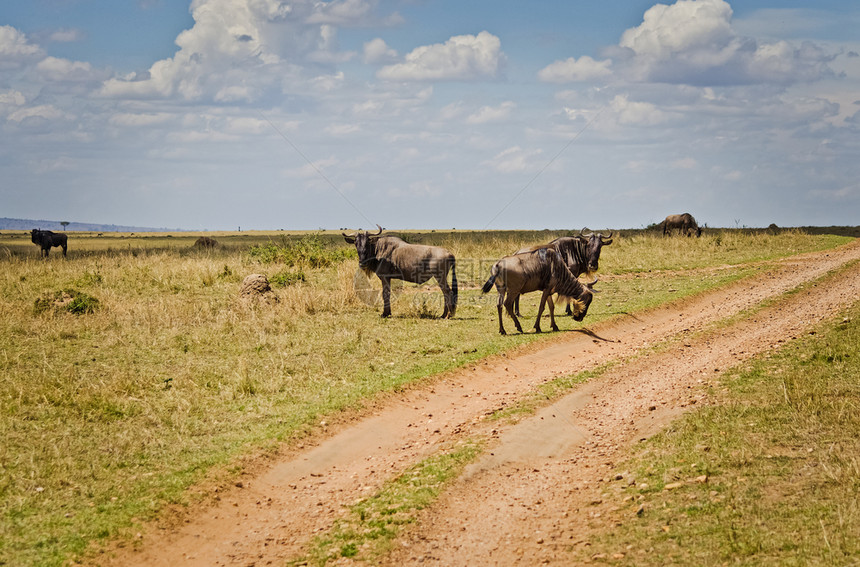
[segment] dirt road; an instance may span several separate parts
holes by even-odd
[[[190,513],[182,522],[147,530],[133,547],[117,548],[101,556],[98,564],[155,566],[278,565],[299,555],[312,536],[328,528],[347,506],[372,493],[385,481],[419,460],[468,436],[483,434],[491,439],[489,448],[397,544],[385,564],[459,565],[570,564],[569,550],[584,541],[589,530],[623,520],[608,513],[598,517],[589,505],[600,494],[601,483],[615,473],[614,464],[632,443],[655,432],[685,410],[705,401],[702,387],[720,372],[798,335],[860,297],[860,264],[856,263],[823,284],[781,299],[783,293],[860,258],[860,240],[833,251],[792,257],[754,279],[646,313],[617,319],[581,332],[559,333],[552,343],[513,355],[496,357],[442,377],[430,388],[405,393],[358,422],[331,427],[331,434],[272,463]],[[492,424],[493,434],[483,418],[552,378],[594,368],[611,360],[620,361],[612,369],[517,425]],[[712,324],[779,297],[771,306],[707,333]]]

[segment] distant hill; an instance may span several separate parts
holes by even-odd
[[[0,218],[0,230],[18,230],[29,231],[35,228],[44,230],[61,231],[81,231],[104,232],[177,232],[183,230],[174,228],[160,228],[114,225],[110,224],[83,223],[70,221],[66,227],[63,227],[59,221],[22,219]]]

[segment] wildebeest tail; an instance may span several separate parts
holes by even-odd
[[[482,289],[482,293],[488,293],[493,287],[496,279],[498,275],[498,269],[497,265],[494,265],[491,271],[491,276],[483,286]]]
[[[454,259],[451,266],[452,280],[451,286],[452,288],[452,299],[453,307],[455,310],[458,303],[458,284],[456,274],[456,260]]]

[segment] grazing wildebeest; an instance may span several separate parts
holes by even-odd
[[[62,247],[63,255],[67,256],[67,235],[46,230],[32,229],[31,234],[31,241],[35,244],[39,245],[41,249],[40,256],[47,258],[51,247]]]
[[[577,277],[584,273],[592,274],[598,270],[600,253],[603,246],[612,245],[612,232],[605,236],[600,233],[589,231],[586,235],[584,227],[576,237],[560,237],[546,244],[522,248],[514,254],[518,254],[543,249],[552,248],[559,252],[568,269]],[[515,313],[520,317],[519,298],[517,298],[514,305]],[[565,313],[571,316],[572,312],[568,303]]]
[[[697,237],[701,237],[702,229],[691,214],[686,213],[667,216],[660,224],[664,236],[671,235],[672,231],[677,228],[680,234],[684,234],[689,237],[694,230]]]
[[[342,234],[346,241],[355,245],[358,253],[359,265],[366,273],[375,272],[382,284],[383,310],[382,317],[389,317],[391,313],[390,304],[390,284],[393,278],[419,284],[425,283],[431,278],[435,278],[444,296],[444,307],[443,318],[450,318],[454,316],[457,307],[458,293],[454,255],[442,247],[410,244],[397,237],[389,235],[381,236],[383,228],[378,225],[379,230],[375,235],[363,230],[352,235]],[[447,276],[450,269],[452,277],[451,286],[447,286]]]
[[[559,253],[551,248],[542,248],[535,251],[511,255],[502,258],[491,268],[491,275],[482,288],[482,293],[488,293],[494,284],[499,294],[497,307],[498,313],[500,334],[505,335],[502,312],[503,304],[512,319],[518,331],[523,332],[513,308],[515,301],[521,294],[539,290],[543,291],[534,328],[536,332],[541,332],[540,321],[544,307],[548,302],[552,331],[558,331],[554,316],[553,293],[558,293],[560,299],[570,300],[573,304],[573,316],[576,321],[582,321],[586,315],[595,291],[593,287],[597,279],[588,284],[583,284],[568,269]]]

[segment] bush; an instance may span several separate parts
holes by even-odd
[[[329,266],[350,257],[352,250],[327,247],[317,234],[304,236],[294,242],[289,242],[285,239],[282,245],[271,243],[253,246],[248,253],[252,258],[262,263],[283,263],[289,266],[297,266],[311,268],[320,268]]]
[[[301,271],[294,272],[290,271],[283,271],[273,275],[269,278],[271,283],[277,285],[284,287],[297,283],[306,281],[306,275]]]
[[[39,314],[49,311],[66,311],[70,313],[78,315],[92,313],[99,307],[99,300],[92,296],[74,289],[66,289],[46,294],[41,297],[36,299],[34,303],[34,313]]]

